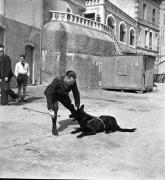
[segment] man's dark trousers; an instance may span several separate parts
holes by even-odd
[[[8,95],[5,89],[6,89],[6,81],[5,84],[3,80],[1,83],[1,105],[7,105],[8,103]]]
[[[8,95],[12,98],[14,99],[18,97],[17,96],[14,91],[10,89],[9,84],[9,82],[3,81],[1,83],[1,105],[7,105],[8,103]]]
[[[54,111],[55,115],[55,117],[52,117],[52,134],[57,135],[58,135],[57,127],[56,125],[57,119],[58,105],[58,101],[62,103],[72,114],[76,112],[76,111],[73,104],[72,105],[70,97],[66,95],[66,96],[59,95],[55,96],[48,95],[47,97],[46,95],[48,109],[50,110],[51,109]]]
[[[18,96],[21,97],[21,88],[23,85],[23,98],[25,98],[26,94],[26,89],[28,77],[26,74],[19,74],[17,78],[18,93]]]

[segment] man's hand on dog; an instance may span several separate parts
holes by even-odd
[[[80,104],[75,104],[76,108],[79,109]]]

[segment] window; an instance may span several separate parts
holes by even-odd
[[[111,15],[107,18],[107,26],[111,27],[115,33],[115,29],[116,23],[114,17]]]
[[[135,45],[135,30],[134,29],[130,29],[130,45],[133,46]]]
[[[145,30],[145,46],[147,49],[148,45],[148,32],[149,31]]]
[[[152,49],[152,32],[150,32],[149,35],[149,48]]]
[[[159,34],[155,33],[155,40],[154,45],[155,43],[155,49],[158,50],[158,35]]]
[[[146,19],[146,4],[143,4],[143,19]]]
[[[152,23],[155,23],[155,9],[153,9],[152,16]]]
[[[98,13],[96,20],[96,21],[101,22],[101,18],[99,14]]]
[[[122,42],[126,42],[126,26],[123,22],[121,25],[120,23],[120,41]]]
[[[163,23],[165,26],[165,13],[163,19]]]
[[[91,13],[89,14],[85,14],[84,17],[90,19],[95,20],[95,13]]]

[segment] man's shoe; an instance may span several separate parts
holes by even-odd
[[[58,134],[58,130],[56,129],[52,129],[52,134],[56,136],[60,135]]]
[[[19,98],[16,98],[15,101],[17,103],[21,102]]]

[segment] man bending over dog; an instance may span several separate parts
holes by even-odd
[[[49,84],[45,90],[44,94],[46,95],[47,105],[48,110],[50,111],[50,115],[52,119],[52,134],[57,136],[58,135],[58,131],[56,125],[57,117],[58,105],[58,101],[62,103],[72,114],[72,115],[76,113],[77,112],[74,106],[71,101],[71,100],[69,96],[69,92],[72,91],[73,93],[75,104],[75,105],[78,109],[80,105],[80,96],[76,81],[76,73],[73,71],[67,71],[65,75],[66,76],[61,76],[57,77]]]

